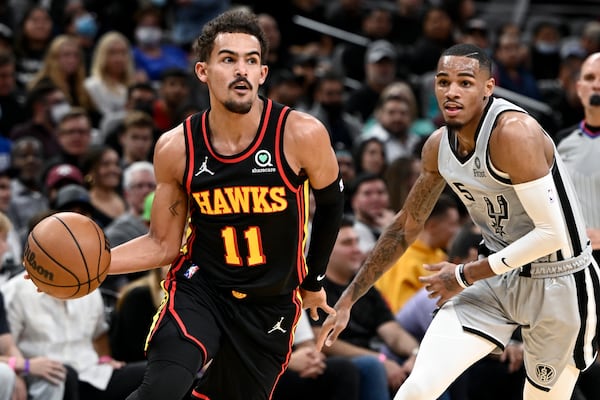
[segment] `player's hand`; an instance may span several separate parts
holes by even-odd
[[[66,379],[66,369],[61,362],[44,357],[36,357],[30,359],[30,374],[36,376],[40,377],[44,379],[53,384],[57,385]]]
[[[327,303],[325,290],[322,288],[317,292],[305,290],[301,288],[300,291],[302,297],[303,303],[303,308],[309,310],[310,317],[315,321],[319,320],[318,308],[320,308],[328,314],[335,314],[335,310],[330,306]]]
[[[504,362],[508,362],[508,369],[509,373],[513,373],[519,370],[523,364],[523,343],[516,341],[511,341],[505,348],[504,352],[500,355],[500,361]]]
[[[438,297],[437,306],[440,307],[452,297],[462,291],[462,287],[458,283],[456,279],[455,272],[456,265],[448,262],[443,262],[436,264],[424,264],[424,269],[437,273],[427,276],[419,277],[419,281],[423,284],[425,288],[429,293],[429,298],[434,298]]]
[[[350,316],[350,307],[341,307],[337,304],[335,308],[335,313],[329,315],[324,322],[318,334],[316,341],[316,347],[320,352],[324,345],[331,346],[343,330],[347,326]]]

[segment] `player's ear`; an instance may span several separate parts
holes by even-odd
[[[268,73],[268,66],[266,65],[261,65],[261,75],[259,79],[259,84],[262,85],[266,80]]]
[[[195,73],[198,78],[201,82],[206,83],[207,79],[207,75],[206,73],[207,67],[207,63],[205,62],[197,62],[195,65]]]

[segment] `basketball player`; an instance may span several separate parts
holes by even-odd
[[[580,371],[591,365],[596,357],[597,308],[599,280],[598,267],[593,259],[581,212],[568,176],[550,138],[533,118],[514,104],[492,96],[495,83],[491,73],[491,61],[484,51],[473,45],[461,44],[449,48],[441,55],[435,80],[435,94],[447,125],[432,134],[425,144],[422,155],[423,169],[404,206],[388,229],[382,235],[365,264],[335,306],[337,313],[328,315],[317,344],[332,343],[346,325],[351,306],[406,249],[420,231],[435,202],[447,183],[463,201],[475,223],[480,227],[484,241],[478,261],[457,265],[447,262],[425,266],[435,274],[420,278],[432,297],[438,297],[438,311],[423,340],[412,373],[396,394],[395,400],[436,398],[469,366],[492,351],[504,349],[517,326],[522,326],[527,376],[523,399],[569,399]]]
[[[321,283],[341,219],[343,204],[342,184],[327,130],[314,118],[258,96],[257,92],[267,75],[266,59],[267,45],[254,15],[244,11],[229,11],[206,25],[196,44],[198,60],[194,68],[198,79],[209,87],[211,109],[188,118],[179,126],[161,136],[156,146],[154,161],[157,185],[148,234],[113,249],[110,273],[119,274],[145,270],[172,263],[165,284],[166,295],[149,336],[148,367],[144,382],[128,399],[181,399],[191,386],[198,371],[212,361],[191,396],[200,399],[268,399],[290,358],[295,326],[303,307],[309,309],[312,317],[317,318],[317,307],[331,313]],[[305,261],[303,253],[307,217],[309,182],[314,190],[316,206],[310,247]],[[188,237],[180,253],[180,247],[184,230]]]

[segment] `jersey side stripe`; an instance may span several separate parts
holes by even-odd
[[[557,194],[559,198],[566,225],[568,230],[570,245],[573,251],[573,255],[579,255],[583,250],[580,236],[578,231],[575,217],[571,208],[564,206],[570,204],[569,198],[560,171],[556,162],[555,162],[552,169],[552,174],[555,185],[557,189]]]

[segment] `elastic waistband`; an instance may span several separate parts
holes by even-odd
[[[520,276],[538,279],[558,277],[572,274],[586,268],[592,261],[592,250],[591,246],[587,246],[580,255],[569,259],[553,262],[533,262],[520,267],[521,271],[519,274]],[[479,249],[479,254],[487,257],[495,252],[490,250],[487,246],[480,244]]]
[[[572,274],[586,268],[592,262],[592,252],[591,247],[587,247],[579,256],[566,260],[554,262],[547,262],[541,263],[535,262],[522,266],[520,276],[530,277],[536,279],[559,277]]]

